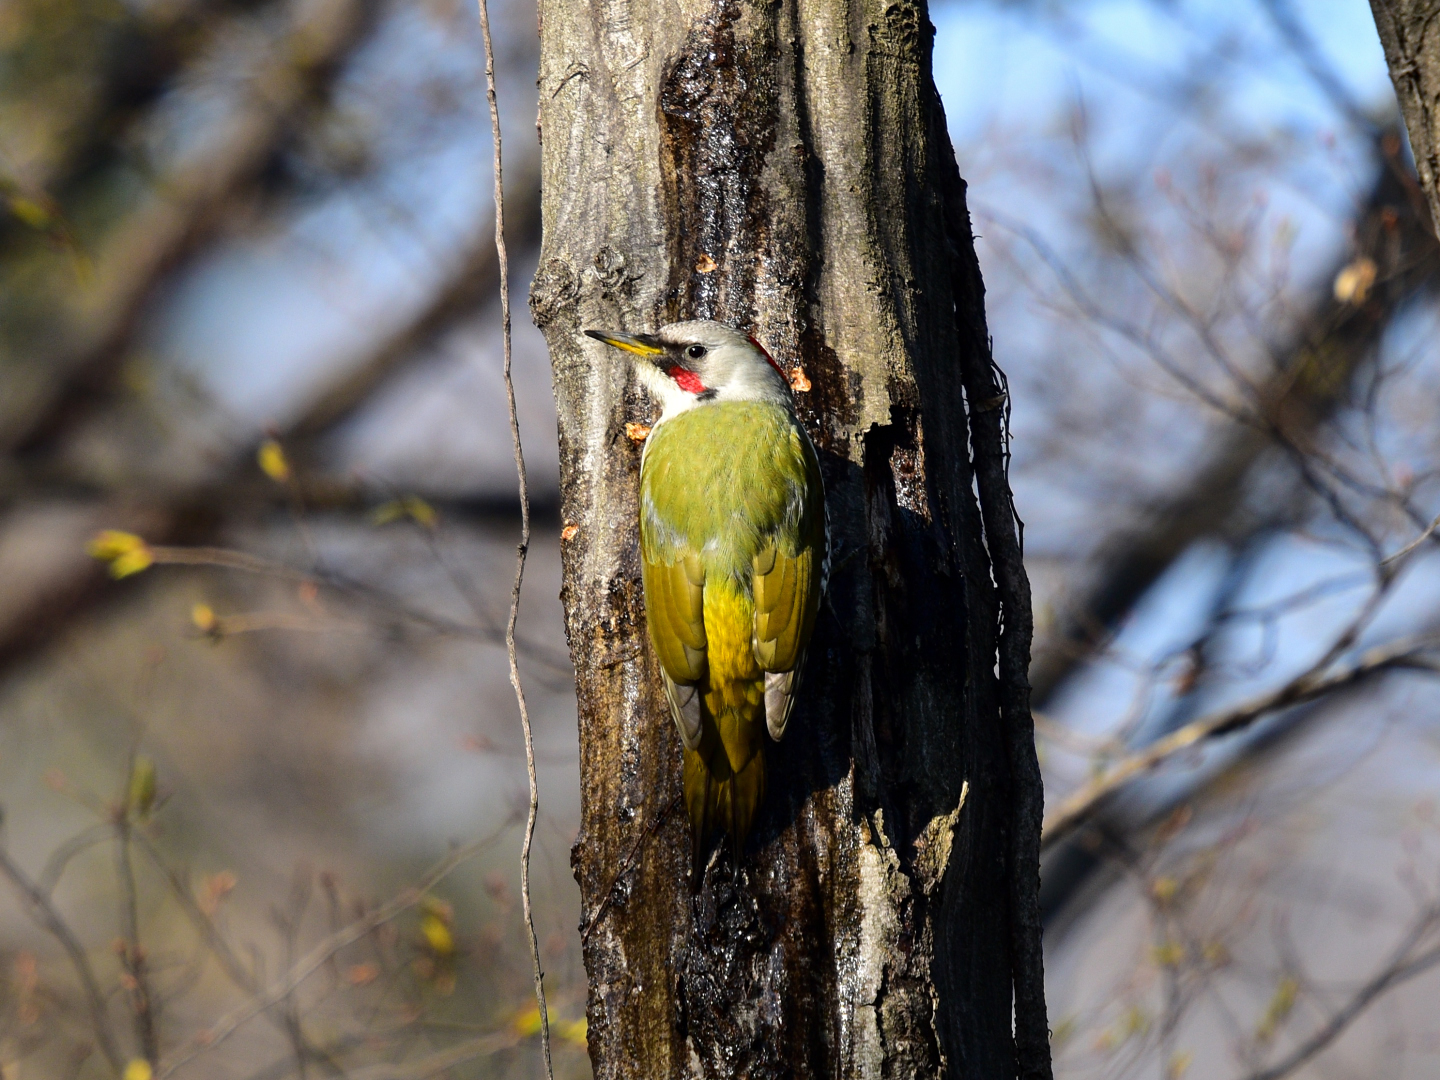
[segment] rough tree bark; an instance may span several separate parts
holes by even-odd
[[[540,0],[544,239],[531,308],[549,343],[560,419],[565,605],[580,706],[582,825],[572,858],[583,896],[590,1050],[597,1077],[1049,1077],[1037,899],[1041,792],[1028,704],[1029,598],[1006,473],[1004,379],[991,360],[968,210],[931,72],[932,25],[917,0],[597,0],[587,5]],[[713,317],[752,330],[785,367],[802,367],[813,388],[799,396],[801,415],[822,454],[832,538],[832,578],[786,742],[770,747],[771,788],[734,882],[723,851],[692,898],[687,820],[679,807],[680,748],[645,636],[636,526],[639,450],[624,425],[651,417],[626,363],[580,334],[587,327],[640,330],[689,317]]]
[[[1429,205],[1432,222],[1440,223],[1440,0],[1371,0],[1371,6],[1393,84],[1410,139],[1418,175]]]

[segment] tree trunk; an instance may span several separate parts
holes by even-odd
[[[583,896],[590,1050],[597,1077],[1049,1077],[1037,901],[1041,790],[1028,705],[1029,599],[1006,474],[1004,380],[991,360],[965,194],[930,71],[933,30],[925,7],[910,0],[679,0],[603,0],[589,5],[540,0],[544,240],[531,305],[550,346],[560,421],[565,607],[580,708],[582,827],[572,858]],[[681,749],[646,639],[638,553],[636,493],[641,446],[626,436],[625,422],[650,420],[651,408],[620,355],[581,336],[582,328],[646,330],[684,318],[714,318],[750,330],[786,368],[802,368],[812,385],[797,407],[821,454],[831,527],[832,575],[786,742],[769,746],[769,793],[733,881],[724,845],[692,896],[687,821],[679,802]]]
[[[1428,204],[1432,224],[1440,221],[1440,0],[1371,0],[1372,11],[1410,140],[1418,176]]]

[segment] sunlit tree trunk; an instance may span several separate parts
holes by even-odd
[[[1371,0],[1372,10],[1412,147],[1417,171],[1429,208],[1432,222],[1440,221],[1440,0]]]
[[[1045,1077],[1050,1073],[1036,898],[1041,791],[1028,704],[1029,600],[1006,475],[1004,379],[992,365],[968,210],[931,72],[932,29],[925,6],[905,0],[784,0],[780,3],[540,0],[544,242],[531,305],[550,346],[559,411],[564,529],[564,600],[579,699],[583,813],[573,860],[583,897],[590,1050],[597,1077]],[[701,316],[750,329],[786,368],[804,370],[799,412],[822,454],[832,538],[832,580],[785,743],[770,746],[770,791],[733,883],[725,853],[692,897],[687,819],[679,805],[680,747],[646,640],[637,543],[636,486],[641,447],[625,425],[651,419],[651,407],[618,354],[582,337],[584,327],[638,330]]]

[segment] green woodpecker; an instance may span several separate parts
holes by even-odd
[[[694,321],[663,326],[655,336],[586,330],[589,336],[630,353],[640,379],[663,410],[648,436],[641,463],[639,525],[646,618],[671,710],[683,745],[683,789],[694,841],[695,885],[699,883],[709,842],[715,831],[729,832],[737,871],[740,850],[765,794],[764,733],[781,740],[794,705],[801,669],[826,580],[828,547],[823,488],[816,450],[795,415],[789,382],[767,352],[750,336],[715,321]]]

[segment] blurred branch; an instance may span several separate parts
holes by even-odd
[[[209,916],[203,911],[193,895],[189,886],[164,859],[159,851],[143,831],[135,830],[131,835],[169,886],[171,894],[184,912],[208,953],[214,957],[232,983],[243,992],[253,995],[262,989],[255,975],[246,968]],[[304,1060],[321,1062],[333,1073],[342,1073],[325,1050],[310,1040],[297,1020],[292,1027],[286,1017],[266,1013],[272,1022],[289,1034],[297,1043]]]
[[[124,154],[124,146],[136,120],[169,88],[175,75],[213,45],[219,33],[230,26],[227,14],[264,5],[246,0],[173,0],[109,10],[93,21],[86,21],[79,5],[67,5],[73,24],[55,26],[56,10],[40,3],[13,16],[31,23],[21,41],[8,40],[7,60],[13,63],[16,53],[48,48],[52,61],[45,65],[51,78],[35,80],[23,90],[37,108],[27,113],[27,125],[44,131],[49,152],[27,163],[22,175],[0,178],[0,187],[10,182],[25,196],[66,206],[71,190]],[[33,234],[10,215],[0,216],[0,246]],[[90,62],[86,79],[76,79],[80,72],[65,69],[82,52]],[[82,90],[78,103],[75,94],[54,94],[53,81],[59,79]],[[47,38],[65,33],[71,47],[57,51]]]
[[[1139,776],[1148,773],[1185,750],[1244,729],[1260,719],[1286,707],[1312,701],[1334,691],[1354,685],[1378,673],[1392,669],[1407,668],[1440,674],[1440,663],[1425,654],[1440,645],[1440,636],[1409,638],[1365,651],[1352,663],[1333,671],[1326,671],[1337,649],[1331,648],[1321,662],[1275,690],[1186,725],[1120,761],[1067,797],[1047,816],[1043,829],[1042,849],[1048,849],[1088,821],[1108,798]]]
[[[1281,1080],[1305,1065],[1334,1042],[1365,1009],[1385,993],[1430,970],[1440,963],[1440,944],[1416,954],[1415,950],[1440,924],[1440,904],[1433,904],[1423,910],[1385,964],[1354,996],[1314,1033],[1278,1063],[1249,1074],[1245,1080]]]
[[[1317,86],[1336,109],[1361,131],[1374,135],[1378,134],[1375,121],[1356,99],[1315,41],[1292,7],[1290,0],[1262,0],[1261,4],[1285,41]]]
[[[443,335],[486,305],[500,287],[500,272],[493,230],[480,229],[452,266],[449,276],[413,320],[347,369],[347,373],[313,399],[288,429],[292,439],[313,440],[334,429],[411,361],[431,348]],[[512,171],[506,203],[509,219],[507,227],[525,248],[537,243],[540,230],[540,182],[537,155],[526,152]]]
[[[118,1075],[126,1063],[120,1052],[108,1017],[104,998],[83,947],[47,894],[26,876],[4,847],[0,845],[0,874],[4,875],[29,906],[32,917],[44,927],[64,949],[79,979],[86,998],[96,1038],[102,1052],[114,1073]]]
[[[1382,568],[1388,568],[1402,562],[1435,534],[1440,527],[1440,517],[1435,517],[1424,529],[1421,533],[1399,550],[1382,561]]]
[[[221,1044],[248,1021],[282,1003],[339,952],[416,905],[446,877],[461,865],[497,842],[516,821],[513,816],[487,836],[457,848],[427,871],[416,884],[324,939],[285,972],[247,1000],[229,1011],[173,1052],[155,1072],[158,1080],[172,1076],[194,1059]]]
[[[1046,703],[1069,674],[1104,640],[1173,561],[1200,537],[1225,529],[1235,515],[1251,479],[1271,447],[1307,448],[1313,433],[1339,404],[1357,369],[1371,358],[1386,326],[1410,298],[1434,283],[1440,259],[1433,236],[1415,209],[1412,178],[1407,178],[1394,134],[1379,140],[1380,174],[1354,226],[1356,250],[1343,255],[1324,280],[1330,282],[1361,259],[1370,259],[1377,272],[1376,282],[1364,297],[1343,299],[1326,290],[1295,331],[1288,346],[1275,356],[1273,372],[1251,403],[1255,416],[1234,419],[1220,430],[1209,453],[1182,487],[1144,513],[1142,521],[1116,532],[1103,546],[1091,571],[1057,607],[1056,625],[1038,642],[1030,674],[1036,706]]]
[[[399,489],[381,485],[355,474],[339,475],[318,467],[295,474],[287,488],[278,487],[273,480],[237,466],[237,470],[208,482],[168,488],[126,480],[110,483],[77,479],[43,468],[27,471],[27,475],[0,475],[0,507],[49,503],[137,505],[147,503],[175,507],[178,514],[191,520],[223,518],[242,521],[293,508],[297,494],[307,511],[362,516],[371,514],[378,506],[408,497],[423,500],[442,519],[460,521],[488,521],[519,517],[518,499],[501,493],[470,496],[431,491],[423,487]],[[539,518],[558,523],[558,501],[550,492],[531,498],[532,521]]]
[[[138,893],[131,854],[131,807],[126,803],[115,816],[114,837],[116,844],[117,874],[120,884],[121,926],[123,935],[118,946],[125,975],[123,982],[131,1008],[141,1055],[152,1067],[158,1062],[159,1054],[155,1010],[155,997],[149,977],[148,955],[139,935]]]
[[[257,177],[295,121],[326,87],[374,19],[376,0],[294,0],[290,26],[276,43],[267,62],[249,80],[233,114],[224,121],[224,139],[157,179],[149,199],[112,231],[95,258],[94,280],[68,315],[60,348],[45,361],[55,375],[28,395],[17,395],[0,415],[0,449],[32,453],[55,439],[71,423],[82,402],[109,379],[128,353],[140,325],[145,306],[159,282],[217,231],[236,192]]]
[[[427,1080],[456,1066],[515,1046],[520,1040],[514,1032],[506,1031],[477,1037],[405,1065],[390,1064],[368,1067],[349,1074],[353,1080]]]
[[[87,850],[109,839],[113,832],[108,824],[97,824],[60,844],[51,854],[35,886],[47,897],[51,896],[69,862],[75,857]]]
[[[253,468],[255,446],[244,446],[203,480],[158,491],[121,492],[84,512],[68,532],[52,531],[50,543],[68,549],[25,577],[24,583],[10,582],[0,607],[0,667],[53,639],[75,615],[111,591],[109,581],[83,550],[86,540],[101,528],[119,528],[161,542],[176,539],[201,539],[213,533],[216,521],[237,507],[275,499],[274,484],[246,499],[244,475]],[[451,276],[409,323],[372,343],[371,349],[346,366],[329,388],[318,393],[292,426],[276,434],[283,444],[301,436],[314,441],[354,412],[407,364],[424,357],[425,347],[481,307],[484,297],[478,288],[496,289],[499,275],[492,230],[480,229],[467,253],[455,262]],[[539,237],[539,187],[536,155],[525,154],[509,200],[513,225],[527,244]],[[371,493],[357,483],[326,481],[323,476],[302,489],[308,505],[347,506],[362,504]],[[489,504],[467,504],[478,512],[490,512]]]
[[[349,596],[438,632],[500,644],[507,640],[507,632],[494,625],[477,625],[461,622],[414,606],[380,588],[323,568],[303,570],[237,550],[208,546],[191,547],[151,545],[147,548],[154,565],[204,566],[241,572],[297,583],[320,583]],[[569,660],[538,642],[524,638],[515,638],[518,646],[560,675],[569,675]],[[477,614],[485,616],[482,608]]]

